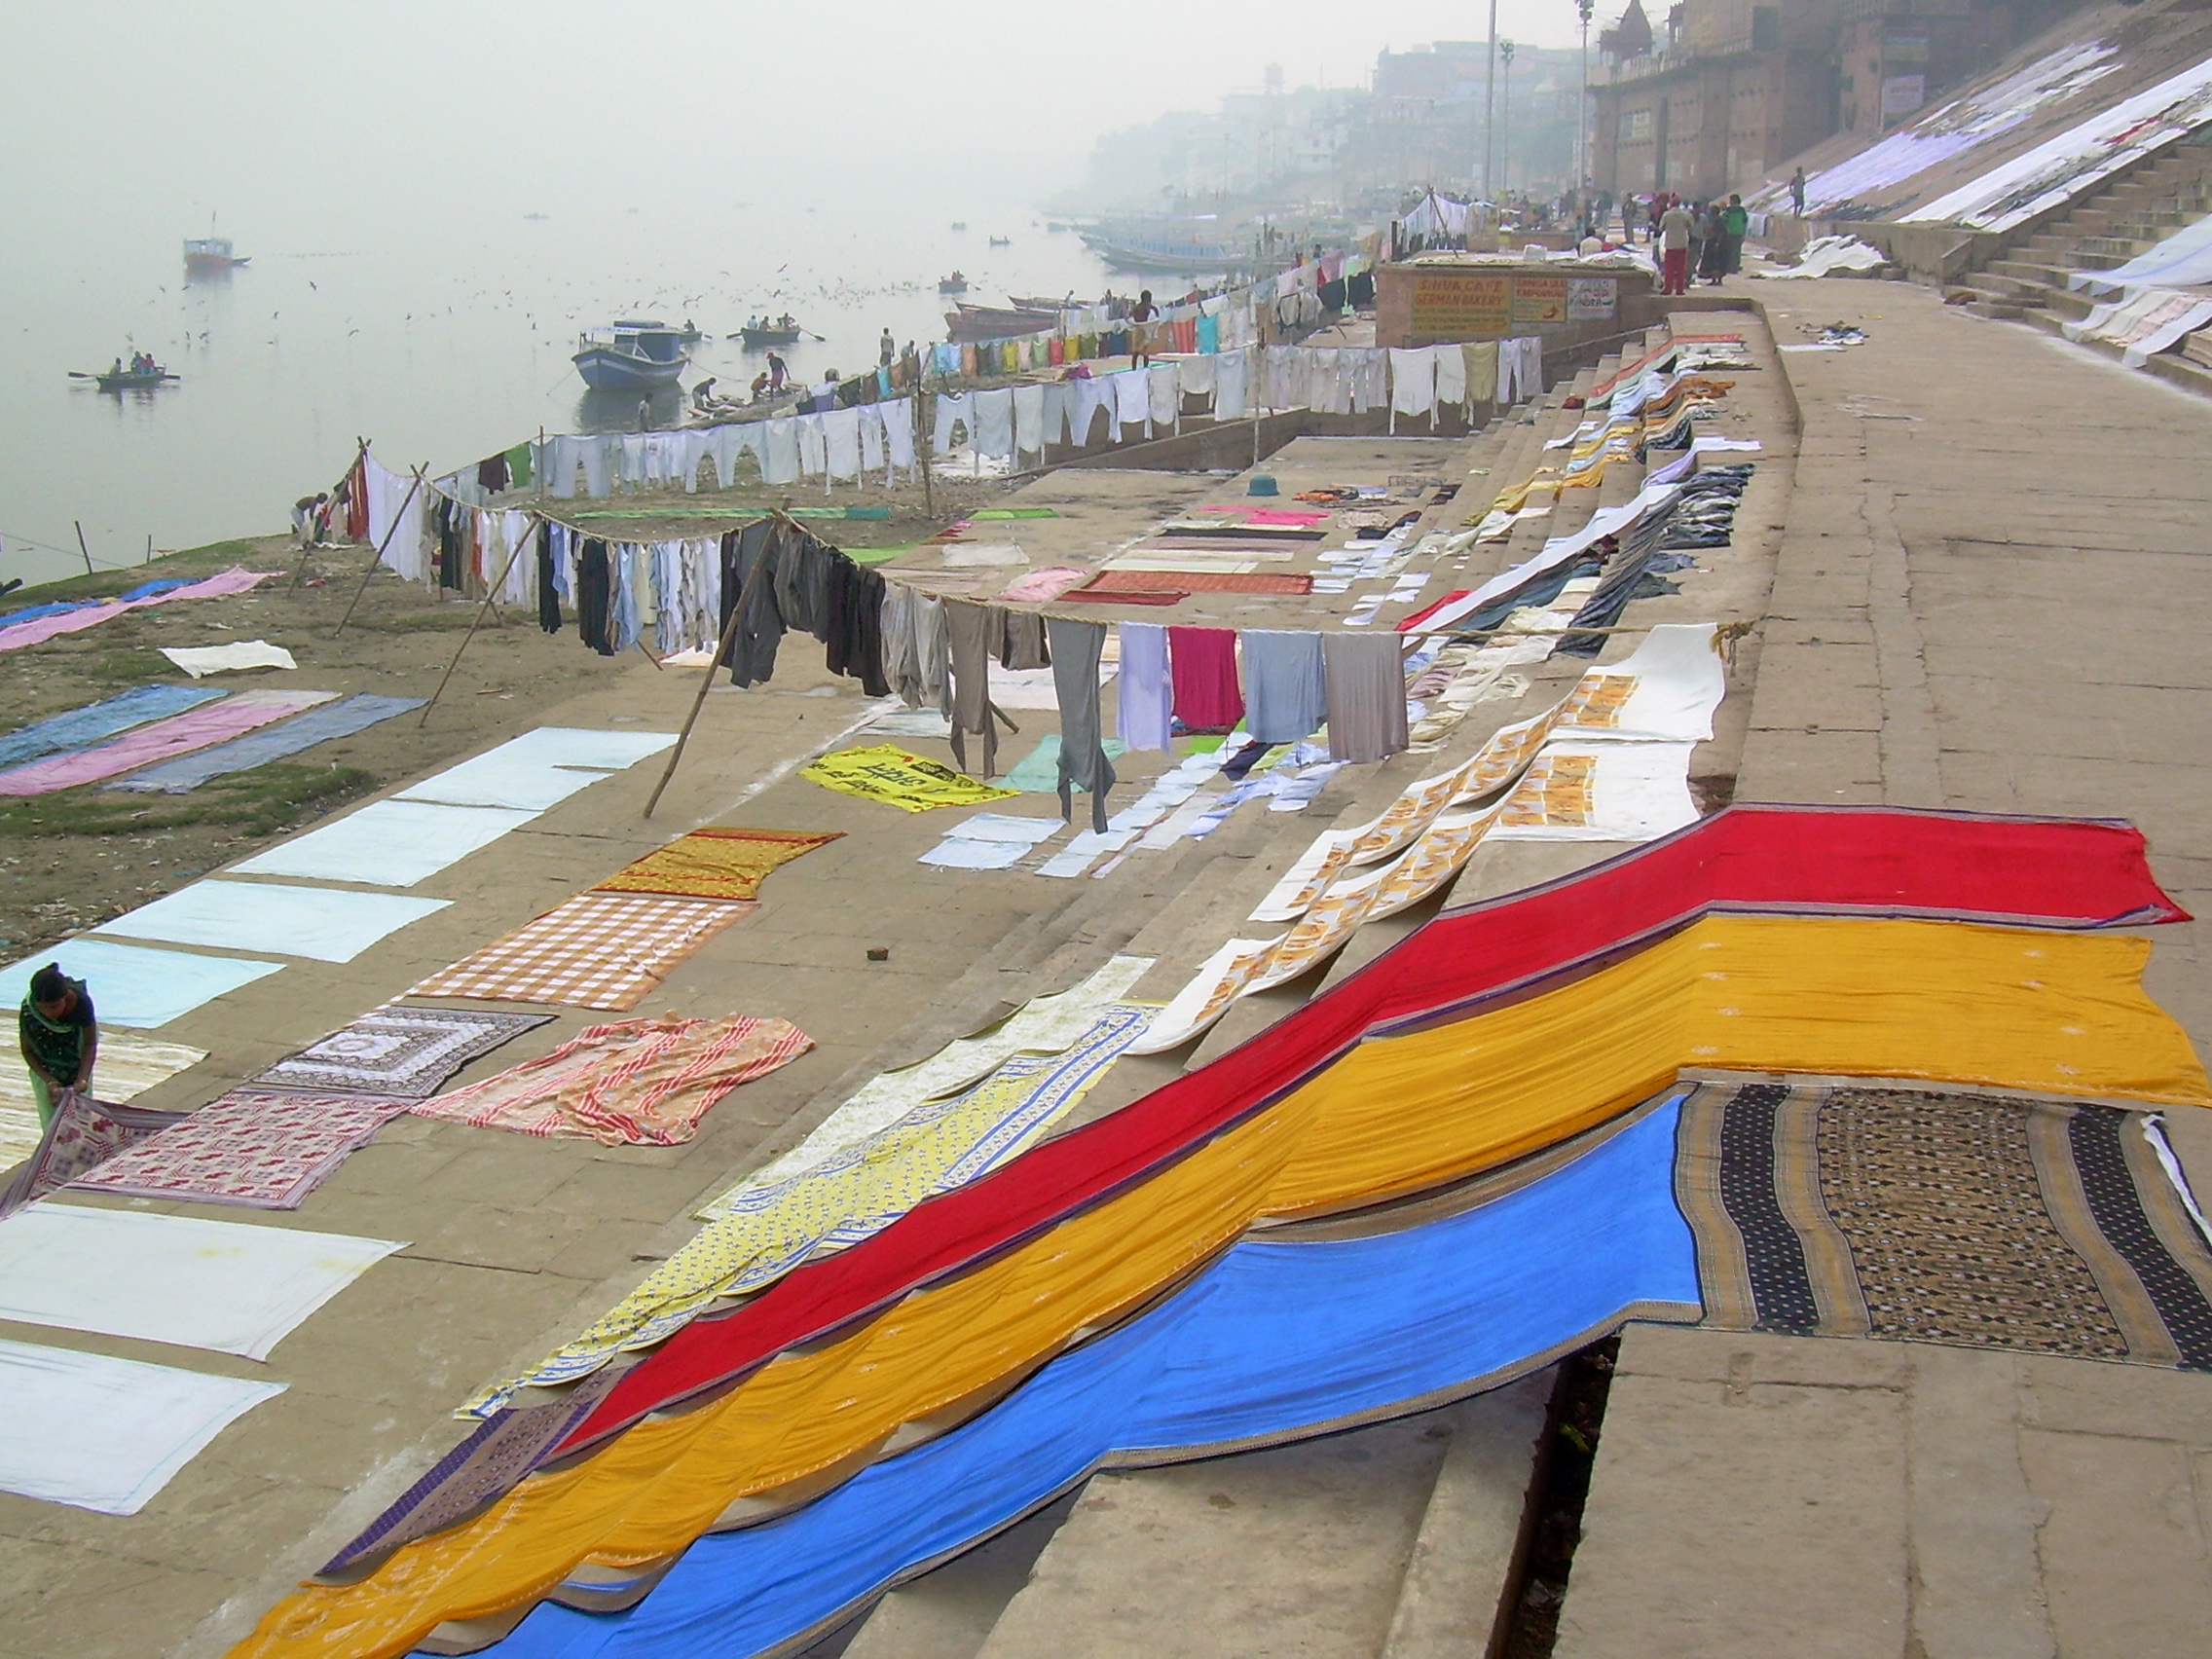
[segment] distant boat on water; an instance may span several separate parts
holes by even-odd
[[[102,393],[119,393],[129,390],[149,390],[181,378],[177,375],[165,369],[148,354],[135,355],[129,368],[123,368],[119,358],[117,366],[106,372],[69,372],[69,379],[94,383]]]
[[[226,273],[248,264],[251,256],[237,256],[232,239],[211,236],[203,239],[187,239],[183,244],[185,267],[188,275],[213,275]]]
[[[953,221],[950,228],[953,233],[965,233],[968,228],[966,221]]]
[[[949,276],[940,279],[937,290],[941,294],[952,294],[963,293],[968,290],[968,283],[963,274],[957,270]]]
[[[622,320],[603,329],[585,331],[572,360],[585,384],[594,390],[647,390],[676,385],[689,358],[684,331],[656,321]]]
[[[988,245],[992,247],[1000,247],[1011,246],[1011,238],[993,236],[988,239]]]

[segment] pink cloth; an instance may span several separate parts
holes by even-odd
[[[1235,656],[1235,636],[1234,630],[1193,627],[1169,628],[1174,718],[1192,730],[1214,730],[1234,727],[1244,715]]]
[[[237,568],[181,588],[126,604],[120,602],[46,616],[0,630],[0,652],[34,645],[49,639],[93,627],[127,611],[178,600],[218,597],[245,591],[277,572],[258,572]]]
[[[996,597],[1003,602],[1041,603],[1055,599],[1072,587],[1084,582],[1090,572],[1071,568],[1048,567],[1033,571],[1018,578]]]
[[[335,693],[301,689],[267,689],[242,692],[152,723],[94,748],[55,756],[0,773],[0,796],[36,795],[111,777],[158,761],[204,749],[334,698]]]

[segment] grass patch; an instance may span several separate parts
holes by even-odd
[[[251,836],[274,834],[376,788],[376,777],[362,768],[269,764],[248,771],[211,780],[188,793],[174,796],[104,790],[95,785],[0,803],[0,836],[42,837],[141,834],[196,826],[219,826]]]

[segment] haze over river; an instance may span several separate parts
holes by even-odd
[[[1107,273],[1072,233],[1049,233],[1046,216],[1000,194],[885,188],[880,201],[845,195],[833,206],[702,201],[678,217],[616,205],[576,207],[551,188],[542,203],[504,186],[479,211],[381,218],[352,234],[295,240],[277,222],[220,223],[251,264],[227,277],[185,279],[180,243],[208,225],[161,221],[73,229],[65,258],[17,263],[4,278],[10,301],[0,344],[0,573],[37,582],[83,571],[71,521],[80,520],[96,565],[138,564],[146,552],[285,529],[291,502],[340,477],[360,435],[395,470],[423,461],[441,473],[537,433],[635,424],[635,396],[586,397],[571,361],[579,330],[628,316],[693,321],[706,332],[683,383],[719,376],[718,393],[740,393],[765,359],[725,339],[756,313],[789,313],[827,342],[804,341],[784,355],[804,378],[872,366],[884,325],[903,344],[944,338],[939,276],[962,270],[977,303],[1002,303],[1008,293],[1092,296],[1140,284]],[[67,373],[102,369],[136,347],[183,377],[156,391],[106,396]]]

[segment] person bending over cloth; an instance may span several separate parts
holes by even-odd
[[[65,1092],[90,1093],[99,1036],[93,1007],[84,982],[67,977],[57,963],[51,963],[34,974],[19,1011],[19,1045],[32,1087],[42,1131],[52,1124],[59,1095]]]

